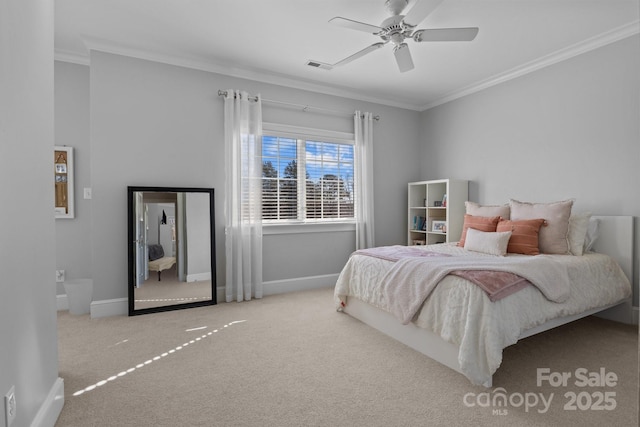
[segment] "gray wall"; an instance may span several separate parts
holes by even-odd
[[[209,233],[210,229],[210,218],[209,214],[210,208],[210,202],[209,195],[205,193],[191,193],[186,195],[186,210],[187,260],[187,272],[188,276],[194,275],[197,277],[204,274],[211,274],[212,271],[210,259],[211,254]],[[203,280],[201,277],[197,280]]]
[[[65,270],[66,279],[92,278],[91,235],[91,200],[84,200],[83,189],[91,187],[90,174],[90,148],[89,67],[62,62],[55,61],[55,144],[74,147],[74,173],[75,219],[55,219],[56,237],[56,269]],[[57,284],[57,294],[64,294],[63,284]]]
[[[216,181],[216,177],[222,177],[215,154],[212,131],[214,125],[210,119],[212,96],[203,90],[207,85],[207,73],[191,71],[188,76],[182,76],[182,69],[175,67],[155,67],[154,63],[117,56],[92,52],[90,72],[91,146],[91,177],[93,189],[92,220],[95,225],[91,231],[93,258],[94,300],[125,298],[127,294],[127,224],[126,188],[130,185],[145,186],[208,187]]]
[[[506,203],[511,198],[527,201],[552,201],[575,198],[574,212],[590,211],[600,215],[631,215],[640,218],[640,199],[635,188],[640,181],[640,96],[640,37],[636,35],[483,91],[423,112],[421,133],[423,166],[421,175],[426,179],[446,177],[472,180],[469,199],[486,204]],[[637,286],[640,227],[636,219],[635,297],[633,305],[638,306]]]
[[[145,203],[147,211],[147,221],[146,225],[147,229],[147,244],[160,244],[159,233],[160,223],[163,209],[167,211],[169,204],[149,203]],[[172,256],[169,252],[170,248],[164,248],[166,256]],[[175,208],[171,209],[175,211]]]
[[[0,157],[3,161],[0,173],[3,201],[0,218],[4,227],[0,247],[0,269],[2,276],[0,307],[0,396],[4,397],[13,384],[16,390],[17,416],[13,426],[20,427],[32,425],[40,408],[44,412],[58,404],[58,409],[39,421],[53,424],[63,402],[47,400],[47,395],[58,383],[58,359],[55,290],[55,233],[53,209],[53,171],[52,167],[54,138],[53,2],[45,0],[0,1]],[[4,404],[0,404],[0,418],[4,426]]]
[[[382,119],[374,125],[374,145],[376,238],[378,244],[395,244],[404,242],[406,222],[406,182],[418,178],[419,160],[414,154],[418,149],[419,112],[406,110],[256,82],[122,56],[92,51],[90,73],[91,182],[93,189],[91,241],[93,257],[94,301],[125,298],[127,293],[126,186],[131,185],[214,187],[216,191],[217,285],[224,286],[224,151],[223,100],[217,96],[218,89],[243,89],[268,99],[315,105],[348,112],[358,109],[379,114]],[[352,232],[266,235],[264,241],[264,281],[337,274],[354,248],[354,236]],[[263,115],[265,121],[349,132],[353,130],[352,118],[309,113],[264,104]]]

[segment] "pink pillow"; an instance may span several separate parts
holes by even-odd
[[[540,253],[539,248],[539,232],[541,227],[545,221],[544,219],[533,219],[529,220],[501,220],[497,225],[496,232],[503,232],[511,231],[511,236],[507,248],[507,253],[515,253],[527,255],[537,255]]]
[[[460,240],[456,245],[459,246],[464,247],[465,243],[466,235],[468,228],[472,228],[480,231],[489,232],[496,232],[496,227],[500,219],[499,216],[490,217],[472,216],[474,215],[465,214],[463,227]]]

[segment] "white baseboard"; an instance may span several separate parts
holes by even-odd
[[[115,316],[128,315],[128,298],[119,298],[116,299],[93,301],[90,308],[91,318],[97,318]]]
[[[58,376],[49,392],[45,400],[40,407],[30,427],[54,427],[61,412],[64,405],[64,380]]]
[[[222,287],[217,287],[216,290],[216,299],[217,303],[221,303],[226,301],[226,295],[225,288],[224,286]]]
[[[108,317],[111,316],[128,315],[128,298],[120,298],[118,299],[92,301],[90,307],[90,318]],[[56,295],[57,311],[69,310],[68,298],[66,294]]]
[[[288,279],[269,281],[263,283],[263,296],[334,286],[338,278],[339,273],[325,275],[311,276]],[[95,318],[124,315],[128,315],[128,298],[120,298],[118,299],[92,301],[90,308],[90,317]],[[68,302],[67,295],[57,295],[57,310],[68,310]],[[226,300],[225,287],[218,287],[216,291],[217,301],[222,302]]]
[[[280,294],[290,292],[300,291],[335,286],[339,273],[334,274],[320,275],[270,281],[263,282],[263,296]],[[218,287],[216,290],[217,301],[222,302],[226,301],[226,296],[225,287]]]
[[[189,282],[200,281],[211,280],[211,272],[204,272],[206,273],[191,274],[187,275],[186,279],[188,283]]]
[[[66,294],[56,295],[57,311],[59,311],[68,310],[69,308],[68,302],[68,298]]]
[[[272,295],[290,292],[314,289],[335,286],[339,273],[331,274],[315,276],[311,276],[296,278],[271,281],[263,282],[263,295]]]

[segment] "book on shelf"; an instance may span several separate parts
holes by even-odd
[[[417,215],[413,217],[413,221],[412,228],[414,230],[426,230],[426,224],[425,217],[419,216]]]

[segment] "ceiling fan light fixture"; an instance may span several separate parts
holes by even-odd
[[[403,34],[401,33],[395,33],[390,36],[390,40],[394,45],[398,46],[402,45],[405,38]]]
[[[386,10],[392,15],[399,15],[404,9],[407,6],[408,2],[407,0],[386,0],[385,5]]]

